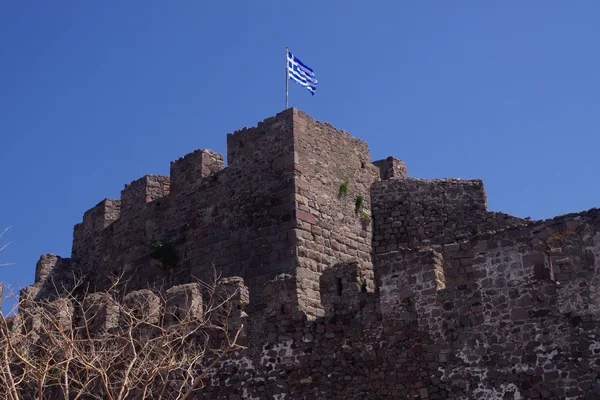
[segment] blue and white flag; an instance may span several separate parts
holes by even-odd
[[[287,59],[287,67],[288,71],[289,79],[296,82],[307,89],[313,95],[314,95],[318,82],[312,69],[303,63],[295,56],[288,50]]]

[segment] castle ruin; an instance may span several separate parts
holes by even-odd
[[[43,255],[37,265],[34,284],[24,289],[21,295],[47,299],[59,295],[57,288],[70,286],[74,271],[82,273],[93,292],[106,291],[110,275],[123,275],[123,293],[131,293],[151,286],[172,289],[209,278],[214,270],[227,277],[240,277],[250,296],[243,313],[245,349],[223,361],[201,398],[239,399],[600,399],[600,210],[596,209],[537,222],[487,210],[486,192],[481,181],[453,179],[428,180],[409,177],[404,162],[392,157],[373,162],[366,143],[292,108],[227,136],[227,168],[223,156],[208,150],[197,150],[171,163],[170,176],[148,175],[125,186],[119,199],[105,199],[84,214],[82,222],[75,226],[71,258]],[[176,254],[171,264],[157,261],[150,250],[158,243],[168,243]]]

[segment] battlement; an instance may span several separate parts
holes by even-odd
[[[120,205],[121,203],[121,217],[126,218],[131,218],[142,209],[142,205],[161,198],[169,194],[170,184],[170,180],[168,176],[154,175],[145,175],[145,176],[126,185],[121,192]]]
[[[84,214],[83,221],[74,227],[72,267],[87,272],[94,289],[101,291],[108,285],[107,276],[124,274],[128,282],[124,290],[129,291],[156,285],[168,287],[190,283],[209,277],[214,267],[225,276],[240,276],[250,289],[253,305],[261,308],[263,286],[281,273],[294,276],[300,310],[312,316],[322,316],[335,298],[321,299],[323,281],[342,265],[358,261],[361,271],[372,279],[374,264],[386,261],[372,256],[415,247],[452,245],[492,229],[527,224],[531,221],[488,211],[486,194],[481,180],[442,179],[428,180],[407,177],[405,164],[392,156],[372,163],[366,143],[328,124],[316,121],[297,109],[288,109],[257,124],[227,135],[228,167],[224,167],[223,156],[207,149],[197,150],[171,162],[170,176],[147,175],[126,185],[119,200],[105,199]],[[474,280],[467,258],[452,255],[444,258],[443,277],[450,285]],[[153,258],[151,250],[158,242],[172,246],[173,262],[166,267],[164,260]],[[542,274],[555,274],[543,269]]]
[[[517,223],[527,223],[527,220],[500,213],[488,212],[486,192],[481,180],[443,179],[428,180],[424,179],[408,178],[406,179],[392,179],[377,181],[371,188],[373,203],[374,234],[373,246],[377,254],[392,251],[399,248],[414,247],[422,245],[451,243],[471,237],[479,233]]]
[[[172,161],[170,167],[170,192],[175,194],[180,193],[186,193],[193,192],[196,187],[207,179],[214,176],[215,174],[224,169],[224,159],[222,155],[210,150],[201,149],[188,154],[175,161]]]
[[[267,384],[267,391],[284,390],[294,399],[316,390],[321,397],[358,393],[365,396],[373,392],[384,398],[397,394],[386,389],[390,382],[402,382],[404,395],[420,398],[448,397],[457,392],[461,398],[499,398],[508,392],[522,398],[535,398],[541,390],[546,398],[563,398],[567,390],[576,397],[593,391],[580,386],[592,381],[599,360],[597,336],[600,329],[598,294],[600,284],[600,212],[594,210],[490,231],[457,243],[410,249],[406,248],[378,254],[375,266],[375,293],[364,290],[364,269],[355,261],[327,268],[321,276],[320,296],[326,312],[323,317],[307,321],[298,304],[299,280],[288,274],[267,283],[264,294],[269,306],[257,314],[249,314],[251,348],[226,364],[213,378],[210,393],[214,396],[239,385],[248,393],[261,393],[265,388],[254,383],[264,377],[277,377],[274,384]],[[539,264],[551,269],[551,252],[561,251],[560,267],[570,265],[570,274],[561,281],[539,273]],[[470,269],[468,281],[447,280],[445,270],[448,261],[457,259]],[[341,375],[322,376],[319,371],[333,366],[344,369]],[[365,377],[365,366],[378,369]],[[547,251],[546,258],[538,258],[538,251]],[[570,379],[564,371],[578,371]],[[346,385],[333,388],[341,379]]]
[[[364,298],[366,293],[373,293],[375,288],[374,284],[372,271],[357,261],[350,261],[350,262],[339,264],[324,271],[320,278],[320,291],[322,303],[326,317],[332,317],[336,315],[344,315],[359,311],[364,305]]]
[[[104,229],[120,217],[121,200],[113,199],[104,199],[91,209],[84,213],[82,225],[83,223],[89,231],[97,232]]]
[[[372,162],[374,165],[379,168],[381,180],[396,179],[403,180],[407,178],[407,168],[404,162],[393,157],[391,155],[385,159]]]
[[[43,319],[53,318],[60,328],[69,331],[73,329],[80,335],[98,335],[123,328],[150,329],[154,326],[170,327],[184,322],[195,327],[194,321],[201,323],[206,320],[205,313],[210,314],[232,308],[237,308],[241,300],[247,299],[247,289],[238,279],[225,279],[216,283],[214,291],[209,293],[215,295],[214,303],[204,305],[201,286],[197,283],[174,286],[163,292],[145,289],[129,292],[119,301],[112,294],[104,292],[84,293],[82,298],[76,297],[63,298],[35,303],[26,303],[21,306],[35,307],[26,312],[26,317],[13,323],[12,329],[25,329],[40,335],[47,334],[48,325],[42,330]],[[43,316],[40,306],[45,306],[47,315]],[[229,311],[227,317],[232,318],[236,314]],[[219,323],[215,318],[214,325]]]
[[[36,269],[35,284],[23,290],[23,298],[57,298],[57,282],[68,288],[74,271],[83,276],[93,292],[85,309],[93,314],[97,330],[117,328],[126,309],[144,316],[166,311],[164,323],[171,324],[182,318],[202,318],[218,298],[230,296],[228,320],[235,329],[245,324],[241,338],[249,347],[210,378],[217,388],[227,388],[232,396],[275,395],[363,398],[392,396],[431,398],[502,398],[519,391],[521,398],[565,398],[582,394],[584,390],[571,375],[592,383],[591,371],[599,364],[600,306],[600,212],[596,209],[537,222],[489,210],[482,180],[444,179],[425,180],[407,176],[406,164],[392,156],[372,162],[367,144],[330,124],[319,122],[297,109],[288,109],[257,124],[227,135],[227,168],[222,155],[202,148],[171,162],[170,176],[147,175],[125,186],[119,200],[105,199],[84,214],[82,223],[75,225],[71,260],[51,255],[43,256]],[[215,272],[225,278],[211,299],[203,295],[199,281],[209,281]],[[123,276],[116,299],[106,294],[108,275]],[[73,310],[61,302],[56,308],[67,318]],[[391,392],[388,382],[401,382]],[[566,362],[555,363],[556,353]],[[163,297],[147,289],[157,288]]]
[[[375,264],[386,263],[387,253],[422,246],[431,246],[443,255],[443,281],[452,285],[475,280],[469,258],[447,252],[457,243],[503,227],[528,225],[531,221],[487,210],[486,194],[481,180],[442,179],[428,180],[407,177],[405,164],[392,156],[372,163],[366,143],[326,123],[318,122],[297,109],[288,109],[259,123],[255,128],[245,128],[227,135],[228,167],[224,167],[223,156],[207,149],[197,150],[171,163],[170,176],[147,175],[126,185],[119,200],[105,199],[84,214],[83,221],[75,226],[71,267],[86,271],[95,290],[103,291],[108,275],[126,274],[128,292],[154,285],[169,287],[208,278],[214,267],[225,276],[240,276],[248,286],[254,305],[260,308],[263,285],[282,273],[294,276],[300,310],[312,316],[323,315],[336,296],[321,300],[324,279],[347,279],[332,275],[343,265],[358,263],[363,274],[372,280]],[[173,260],[169,266],[150,251],[158,243],[166,243],[172,247]],[[538,267],[540,273],[556,278],[556,271]],[[39,273],[36,282],[48,273]]]
[[[237,168],[249,168],[252,170],[259,170],[269,168],[270,163],[287,156],[293,158],[293,151],[294,147],[293,138],[293,129],[294,119],[298,114],[296,109],[288,109],[275,116],[258,123],[256,128],[244,128],[233,133],[227,135],[227,153],[228,167]],[[265,157],[265,150],[268,149],[269,156]]]
[[[104,199],[95,206],[84,213],[83,220],[81,223],[75,225],[73,235],[72,258],[76,259],[80,257],[79,252],[97,238],[102,231],[120,218],[121,204],[121,200],[117,199]]]
[[[226,276],[241,276],[248,285],[258,307],[261,303],[262,286],[279,274],[286,273],[296,276],[303,310],[313,316],[323,314],[319,288],[322,269],[357,258],[368,270],[374,269],[371,258],[370,187],[380,174],[379,168],[372,164],[366,143],[326,123],[320,123],[294,108],[260,122],[255,128],[246,128],[227,135],[228,167],[224,167],[222,156],[209,150],[197,150],[171,163],[171,176],[147,175],[125,186],[119,200],[106,199],[84,214],[83,222],[75,226],[72,255],[77,266],[89,272],[89,278],[96,290],[102,291],[108,284],[107,276],[127,274],[127,290],[137,290],[157,283],[166,287],[206,278],[215,267]],[[162,262],[153,261],[150,250],[156,243],[170,243],[178,261],[161,271]],[[389,158],[390,174],[398,173],[401,161]],[[347,191],[340,197],[339,188],[346,181]],[[354,204],[361,198],[360,211]]]

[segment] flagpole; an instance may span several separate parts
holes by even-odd
[[[286,70],[286,111],[288,108],[288,92],[289,78],[288,59],[288,55],[289,51],[287,45],[286,47],[286,63],[285,61]]]

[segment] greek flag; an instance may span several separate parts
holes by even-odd
[[[296,82],[307,89],[313,95],[314,95],[318,82],[312,69],[303,63],[295,56],[288,50],[287,59],[287,67],[288,71],[289,79]]]

